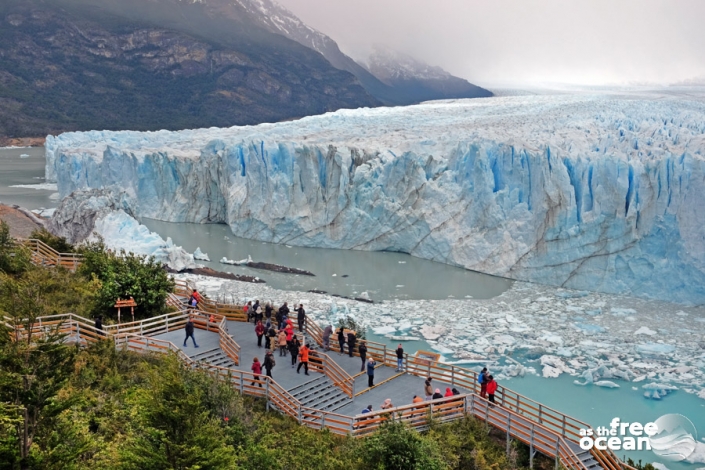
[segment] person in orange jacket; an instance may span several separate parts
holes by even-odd
[[[498,384],[497,383],[494,379],[492,375],[490,375],[486,378],[488,379],[487,386],[487,390],[488,398],[491,403],[495,403],[495,393],[497,389]]]
[[[309,353],[310,350],[305,343],[301,349],[300,348],[299,354],[300,362],[297,368],[297,373],[300,373],[301,366],[304,366],[305,371],[305,375],[309,375],[308,371],[308,367]]]

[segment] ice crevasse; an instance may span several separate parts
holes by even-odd
[[[100,132],[68,133],[46,139],[47,180],[56,181],[62,197],[77,189],[118,187],[133,196],[135,215],[176,222],[227,223],[237,236],[271,242],[330,248],[395,251],[501,276],[571,288],[643,296],[694,304],[705,304],[705,103],[699,99],[649,95],[611,96],[534,96],[434,102],[409,107],[345,110],[278,124],[169,132]]]

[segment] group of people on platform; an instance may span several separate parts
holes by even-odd
[[[259,300],[249,301],[243,308],[247,316],[247,320],[255,322],[255,331],[257,338],[257,344],[261,349],[263,337],[266,352],[262,363],[256,356],[251,367],[254,377],[253,387],[256,383],[262,388],[260,377],[264,368],[267,377],[272,377],[272,370],[276,364],[273,353],[278,348],[280,357],[291,356],[291,367],[295,368],[298,360],[297,374],[303,366],[305,375],[309,375],[308,364],[311,350],[306,344],[302,345],[294,330],[293,322],[290,317],[290,310],[286,301],[274,312],[273,302],[267,302],[262,310]],[[361,362],[361,372],[365,371],[368,378],[368,387],[373,387],[377,363],[372,357],[367,358],[368,349],[365,340],[358,343],[356,333],[341,326],[336,332],[339,345],[339,354],[344,354],[346,347],[349,356],[353,358],[356,346]],[[480,385],[480,397],[488,399],[489,403],[495,404],[495,395],[498,385],[485,366],[480,373],[477,380]],[[457,388],[447,387],[444,395],[440,389],[432,386],[432,377],[428,377],[424,384],[424,395],[426,401],[449,397],[460,394]],[[322,338],[324,350],[330,352],[330,339],[334,331],[333,326],[329,324],[324,328]],[[307,317],[302,303],[296,309],[299,332],[304,332]],[[189,316],[185,328],[186,335],[184,346],[189,337],[193,340],[194,347],[198,347],[195,340],[193,316]],[[396,372],[404,372],[404,349],[400,343],[395,351],[397,362]],[[195,288],[188,302],[191,308],[196,309],[201,301],[200,295]],[[390,399],[386,399],[380,407],[382,410],[395,407]],[[413,395],[412,404],[425,401],[419,395]],[[368,405],[361,413],[372,413],[372,406]]]
[[[283,329],[288,321],[290,321],[291,311],[288,306],[288,302],[284,302],[275,312],[273,302],[267,302],[263,309],[258,299],[253,302],[249,301],[243,307],[244,312],[247,316],[248,322],[252,321],[256,324],[261,321],[265,325],[269,323],[276,326],[279,329]],[[299,331],[303,332],[305,328],[306,314],[303,304],[299,304],[295,311]]]

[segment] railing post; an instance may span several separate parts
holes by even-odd
[[[169,332],[169,318],[167,315],[166,320],[166,332]]]
[[[353,402],[355,398],[355,379],[353,378],[351,378],[351,389],[352,396],[351,398]]]
[[[468,397],[467,394],[463,400],[463,414],[466,415],[467,415],[468,409]]]
[[[539,424],[543,424],[542,419],[542,404],[539,404],[539,412],[538,416]]]
[[[269,411],[270,409],[269,387],[270,381],[270,380],[268,376],[266,382],[266,387],[265,391],[266,395],[266,410]]]
[[[325,413],[323,413],[321,419],[321,429],[322,431],[325,427],[325,421],[326,417]]]
[[[511,415],[509,414],[507,415],[506,434],[506,452],[507,456],[509,456],[510,450],[510,445],[511,439],[510,435],[511,419]]]
[[[240,379],[239,388],[241,396],[244,395],[244,378],[242,370],[240,373]]]
[[[383,350],[383,357],[382,362],[385,366],[386,365],[387,353],[387,347],[385,343]]]
[[[300,402],[299,401],[298,408],[298,423],[301,425],[303,421],[303,417],[302,406]]]
[[[455,367],[453,366],[451,366],[451,385],[454,386],[455,386],[454,380],[455,376]]]
[[[562,424],[562,436],[565,437],[566,423],[566,415],[563,415]]]
[[[534,446],[534,428],[535,426],[532,422],[531,426],[530,443],[529,468],[533,469]]]
[[[555,466],[555,470],[558,470],[559,468],[559,462],[560,458],[559,456],[560,442],[560,438],[557,438],[556,445],[556,449]]]

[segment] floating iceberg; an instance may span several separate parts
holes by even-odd
[[[210,259],[207,253],[203,253],[200,248],[201,247],[197,247],[193,254],[194,259],[199,260],[206,261],[210,261]]]
[[[134,215],[176,222],[227,223],[236,236],[291,245],[402,252],[491,274],[571,288],[705,304],[705,166],[705,103],[691,96],[658,93],[627,96],[528,96],[434,102],[408,107],[344,110],[289,122],[217,129],[147,132],[94,131],[46,138],[46,182],[56,181],[63,197],[78,189],[117,186],[134,195]]]
[[[658,400],[662,398],[668,394],[673,391],[678,390],[678,387],[669,384],[659,383],[651,383],[641,386],[645,390],[644,397]]]

